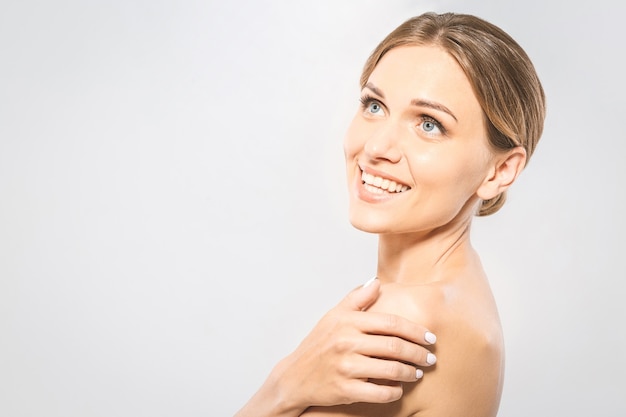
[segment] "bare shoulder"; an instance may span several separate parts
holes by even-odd
[[[396,284],[385,289],[380,307],[425,325],[438,336],[438,340],[432,350],[437,356],[437,365],[426,369],[424,378],[416,383],[405,385],[405,394],[401,400],[404,404],[403,409],[412,411],[407,416],[447,416],[456,415],[484,417],[496,416],[502,388],[504,365],[504,351],[502,333],[496,305],[485,276],[471,276],[464,280],[439,282],[429,285],[402,288]]]
[[[422,317],[428,320],[432,330],[438,337],[435,351],[438,361],[434,368],[427,371],[423,380],[418,383],[414,392],[407,395],[406,401],[411,401],[421,413],[418,415],[455,415],[487,417],[497,415],[502,389],[504,369],[504,348],[500,323],[496,306],[489,288],[458,288],[444,284],[439,288],[430,288],[438,299],[439,305],[430,305],[430,311],[417,314],[411,319],[418,320]]]
[[[437,355],[437,363],[432,367],[424,368],[425,375],[419,382],[403,384],[404,394],[401,400],[388,404],[356,404],[311,410],[307,416],[375,416],[398,417],[421,416],[446,416],[483,417],[496,416],[502,385],[504,355],[501,329],[496,307],[486,280],[476,279],[474,283],[465,281],[439,282],[428,285],[405,286],[398,284],[386,284],[381,287],[381,296],[369,310],[399,315],[426,326],[438,336],[437,343],[429,349]]]

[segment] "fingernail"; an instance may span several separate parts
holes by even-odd
[[[428,331],[425,334],[425,339],[428,343],[433,344],[436,342],[437,338],[434,334]]]
[[[432,365],[436,363],[437,359],[435,355],[431,353],[428,353],[427,355],[426,362],[430,365]]]
[[[373,277],[364,284],[363,283],[363,288],[365,288],[372,284],[377,278],[378,277]]]
[[[416,379],[418,379],[422,378],[424,374],[423,370],[419,369],[416,369]]]

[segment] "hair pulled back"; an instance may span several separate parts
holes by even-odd
[[[546,112],[545,95],[533,64],[519,44],[500,28],[476,16],[452,13],[437,14],[430,12],[407,20],[390,33],[374,50],[365,63],[360,82],[362,89],[380,60],[392,48],[410,45],[436,45],[447,51],[458,63],[468,78],[484,114],[489,143],[495,151],[506,151],[519,146],[525,149],[528,160],[532,155],[541,136]],[[507,198],[505,192],[492,199],[482,201],[476,215],[481,216],[492,214],[501,208]]]

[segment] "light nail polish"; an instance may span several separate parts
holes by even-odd
[[[437,338],[434,334],[428,331],[425,334],[425,339],[427,343],[433,344],[436,342]]]
[[[424,374],[423,370],[419,369],[416,369],[416,379],[418,379],[422,378]]]
[[[428,353],[426,360],[426,361],[429,365],[433,365],[435,364],[437,360],[435,355],[431,353]]]
[[[371,285],[377,278],[378,277],[373,277],[364,284],[363,283],[363,288],[365,288]]]

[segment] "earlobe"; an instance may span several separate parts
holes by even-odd
[[[493,163],[487,176],[477,191],[477,195],[483,200],[488,200],[493,198],[505,191],[510,187],[522,171],[525,166],[527,157],[526,150],[522,147],[517,147],[495,157]]]

